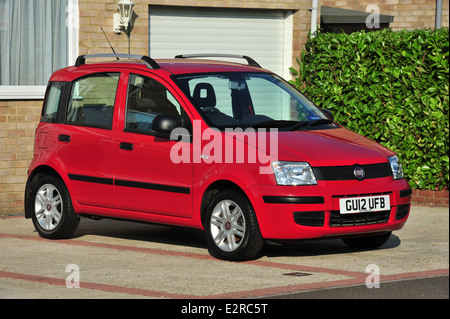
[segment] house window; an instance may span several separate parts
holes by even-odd
[[[42,99],[45,93],[45,89],[49,78],[54,71],[72,64],[78,49],[77,39],[78,27],[77,23],[78,17],[78,0],[0,0],[0,99]]]

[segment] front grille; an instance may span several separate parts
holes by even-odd
[[[359,165],[343,166],[319,167],[312,167],[315,176],[317,180],[327,180],[331,181],[346,180],[357,180],[354,173],[355,168],[359,167],[363,169],[365,173],[364,179],[370,179],[386,177],[392,176],[392,171],[389,163],[382,163],[378,164]]]
[[[331,211],[330,218],[330,227],[356,226],[363,225],[378,224],[388,222],[390,214],[390,210],[387,211],[373,212],[358,213],[350,214],[342,214],[338,211]]]

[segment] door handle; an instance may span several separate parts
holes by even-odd
[[[69,135],[61,134],[58,136],[58,140],[62,142],[70,142],[71,137]]]
[[[122,142],[121,142],[119,147],[121,148],[119,149],[125,150],[132,151],[134,147],[132,143]]]

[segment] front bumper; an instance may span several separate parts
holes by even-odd
[[[262,236],[267,239],[306,239],[330,237],[341,237],[399,230],[403,227],[409,215],[411,198],[410,188],[406,180],[394,180],[390,178],[379,178],[365,181],[319,181],[319,185],[311,186],[284,186],[262,185],[250,185],[248,189],[258,220]],[[345,197],[375,196],[376,195],[389,195],[391,208],[389,211],[349,214],[340,214],[339,199]]]

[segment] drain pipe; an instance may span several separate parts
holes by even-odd
[[[312,38],[316,35],[317,29],[318,8],[318,1],[320,0],[312,0],[311,17],[311,26],[310,37]]]
[[[436,0],[436,5],[435,22],[435,29],[440,29],[442,25],[442,19],[441,21],[442,13],[442,0]]]

